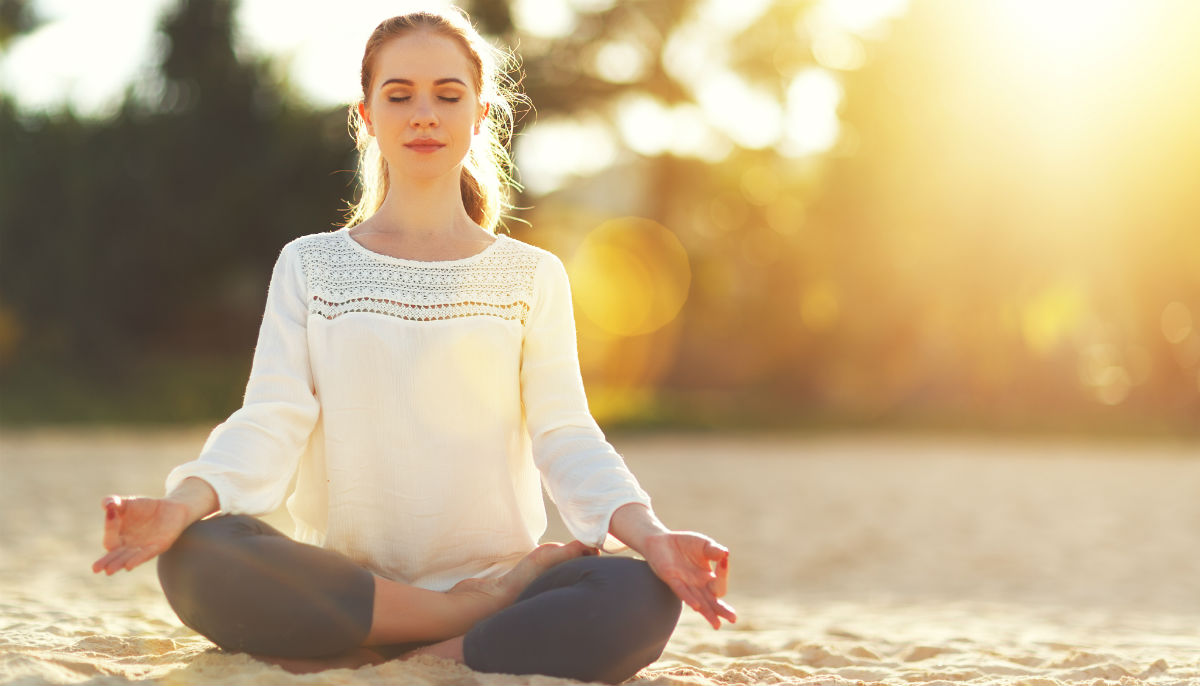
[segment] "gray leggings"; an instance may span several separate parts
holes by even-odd
[[[168,601],[183,623],[226,650],[269,656],[315,658],[338,655],[362,646],[373,619],[374,579],[370,573],[339,553],[294,541],[259,519],[242,515],[226,515],[195,522],[158,560],[158,575]],[[658,658],[676,626],[682,603],[643,561],[620,557],[582,557],[557,565],[535,579],[513,605],[477,623],[464,637],[465,664],[476,671],[544,675],[613,683],[621,682]],[[422,644],[408,644],[380,649],[384,655],[395,655]]]

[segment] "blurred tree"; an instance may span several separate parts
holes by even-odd
[[[22,34],[30,33],[40,25],[43,21],[36,15],[31,0],[0,0],[0,53],[4,52],[12,41]]]
[[[9,100],[0,104],[0,128],[5,154],[0,157],[0,291],[19,342],[8,356],[0,355],[0,382],[35,388],[65,383],[119,394],[166,384],[153,392],[171,396],[149,411],[177,417],[226,412],[240,395],[235,381],[216,400],[196,401],[198,394],[159,377],[161,369],[207,358],[244,375],[262,306],[271,262],[282,244],[294,236],[330,228],[350,179],[333,176],[333,171],[353,167],[342,111],[314,112],[288,96],[285,86],[272,80],[266,61],[239,59],[233,48],[233,1],[184,0],[162,22],[165,44],[161,76],[129,88],[118,112],[108,120],[82,120],[70,112],[19,114]],[[23,412],[6,397],[5,415]]]
[[[523,85],[537,111],[517,119],[521,134],[536,121],[598,121],[618,148],[611,167],[544,196],[520,194],[514,234],[571,259],[590,231],[619,215],[638,215],[667,228],[686,249],[690,270],[688,297],[678,317],[654,332],[615,333],[577,313],[589,391],[611,387],[637,412],[651,395],[716,399],[716,414],[771,409],[787,421],[809,412],[866,418],[963,417],[976,424],[999,426],[1123,418],[1188,425],[1200,401],[1200,194],[1195,193],[1195,160],[1200,151],[1200,101],[1194,84],[1174,75],[1197,53],[1188,22],[1167,16],[1155,45],[1145,44],[1122,89],[1105,80],[1084,98],[1056,100],[998,69],[1019,50],[980,51],[994,27],[977,5],[918,0],[886,39],[820,35],[809,17],[830,3],[775,1],[746,16],[746,6],[685,0],[572,3],[572,29],[551,38],[531,30],[515,3],[477,0],[464,4],[485,33],[520,50]],[[0,93],[0,319],[0,420],[35,419],[53,410],[63,417],[191,419],[224,415],[238,403],[274,255],[286,240],[338,224],[338,206],[351,195],[353,152],[341,108],[313,112],[275,77],[269,63],[236,50],[233,0],[180,0],[161,20],[164,50],[159,71],[131,87],[117,113],[105,120],[80,119],[71,110],[27,114]],[[771,128],[771,116],[755,118],[742,94],[765,95],[783,120],[794,113],[796,78],[806,72],[840,88],[835,112],[840,133],[833,148],[802,151],[744,134]],[[622,127],[622,107],[637,99],[704,118],[714,149],[641,152]],[[34,24],[27,1],[0,0],[0,48]],[[717,79],[726,85],[716,102],[701,91]]]

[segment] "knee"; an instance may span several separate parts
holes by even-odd
[[[609,558],[618,564],[618,574],[615,583],[621,594],[628,598],[631,607],[636,608],[638,623],[645,627],[648,634],[647,639],[658,645],[660,651],[666,645],[676,626],[682,610],[682,603],[668,585],[659,578],[645,561],[629,558]]]
[[[593,676],[599,681],[618,683],[627,679],[659,658],[666,647],[675,629],[681,613],[682,603],[666,583],[662,581],[643,560],[623,558],[608,558],[605,572],[600,575],[603,584],[611,590],[611,607],[615,614],[621,614],[608,628],[607,634],[614,650],[607,665]]]
[[[231,549],[238,538],[253,530],[256,520],[252,517],[240,515],[229,515],[198,521],[189,526],[157,560],[157,572],[160,584],[168,602],[184,624],[201,633],[206,633],[203,626],[204,607],[210,603],[205,593],[212,588],[214,578],[219,578],[228,565]]]
[[[213,557],[232,541],[251,529],[256,520],[252,517],[241,515],[226,515],[198,521],[192,524],[182,532],[169,549],[161,554],[158,559],[158,572],[161,582],[168,583],[183,574],[206,562],[210,565]]]

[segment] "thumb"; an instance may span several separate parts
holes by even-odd
[[[118,545],[119,539],[120,522],[124,507],[124,501],[118,496],[110,496],[101,501],[106,513],[103,540],[103,544],[106,549],[110,550]]]
[[[705,554],[709,559],[718,560],[724,560],[728,558],[729,554],[729,550],[723,546],[715,542],[709,541],[705,547]]]

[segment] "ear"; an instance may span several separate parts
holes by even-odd
[[[480,132],[482,123],[486,118],[490,109],[490,103],[484,103],[482,112],[476,121],[474,129],[474,134],[478,135]]]
[[[357,105],[358,112],[365,123],[368,134],[372,136],[375,135],[372,123],[370,119],[369,109],[366,106],[364,101],[360,101]]]

